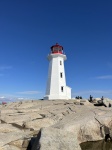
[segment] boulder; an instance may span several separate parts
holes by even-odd
[[[31,133],[33,132],[29,131],[26,131],[28,132],[14,132],[4,133],[0,133],[0,145],[1,147],[14,141],[16,141],[20,139],[22,140],[23,139],[28,137],[28,139],[30,134],[30,138],[32,134]]]
[[[111,111],[103,110],[99,110],[101,111],[105,111],[105,114],[103,114],[97,115],[97,108],[95,111],[94,107],[91,107],[91,109],[89,109],[86,107],[82,107],[82,109],[81,110],[77,109],[79,110],[76,109],[76,113],[72,114],[70,114],[67,116],[66,116],[60,121],[54,125],[52,126],[55,128],[62,129],[66,131],[64,132],[68,131],[73,133],[76,132],[77,134],[78,139],[79,143],[85,142],[88,141],[95,141],[104,139],[105,135],[104,131],[101,131],[100,128],[102,125],[106,125],[104,123],[106,122],[108,125],[111,121],[112,115],[112,109]],[[109,127],[110,130],[112,128],[111,124]],[[103,128],[102,130],[104,130]]]
[[[103,103],[106,107],[112,107],[112,100],[107,98],[104,98]]]
[[[40,150],[81,150],[81,149],[77,140],[77,136],[75,132],[74,133],[63,130],[49,127],[50,128],[43,128],[41,131],[41,137],[39,143],[40,141]]]

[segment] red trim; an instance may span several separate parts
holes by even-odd
[[[52,54],[62,54],[62,52],[57,51],[53,51],[55,52],[52,52]]]
[[[54,44],[51,48],[52,49],[56,47],[56,48],[59,47],[57,48],[62,48],[63,51],[63,47],[61,46],[60,46],[57,42],[55,46]]]
[[[6,102],[2,102],[3,105],[8,103],[6,103]]]

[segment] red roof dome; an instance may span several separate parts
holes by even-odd
[[[55,47],[57,47],[62,48],[63,51],[63,48],[62,46],[61,46],[57,43],[51,47],[51,49]]]
[[[57,43],[51,47],[51,53],[54,53],[52,54],[57,53],[63,54],[63,47],[61,46]]]

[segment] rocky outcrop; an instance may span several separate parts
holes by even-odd
[[[91,103],[94,103],[94,106],[99,106],[112,107],[112,100],[108,98],[102,98],[104,99],[98,98],[96,98],[92,100]]]
[[[77,150],[81,150],[81,149],[78,142],[76,133],[74,132],[75,133],[71,133],[71,132],[60,129],[49,127],[50,128],[45,128],[41,130],[41,134],[40,143],[41,147],[40,145],[40,150],[46,150],[44,149],[49,150],[74,150],[72,149]]]
[[[81,150],[80,143],[88,141],[96,141],[101,140],[105,138],[105,125],[109,130],[112,137],[112,107],[105,107],[105,106],[99,107],[95,107],[94,104],[85,99],[75,100],[60,100],[44,101],[40,100],[34,101],[25,101],[17,102],[1,105],[0,112],[1,112],[0,117],[1,122],[0,125],[0,150],[27,150],[27,148],[31,139],[36,139],[34,143],[35,143],[31,150],[36,150],[34,146],[38,146],[40,150]],[[104,100],[106,106],[111,102],[111,100]],[[42,135],[36,138],[39,133]],[[97,99],[96,103],[99,101]]]

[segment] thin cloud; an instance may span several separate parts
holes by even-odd
[[[18,100],[24,100],[26,98],[18,98]]]
[[[24,97],[23,99],[23,97],[13,96],[14,95],[10,96],[9,94],[9,96],[7,95],[5,96],[0,96],[0,102],[4,102],[3,101],[7,102],[11,102],[23,100],[29,100],[33,98],[28,98]]]
[[[0,98],[2,99],[6,97],[2,96]]]
[[[39,97],[37,93],[41,93],[43,92],[36,91],[26,91],[22,92],[18,92],[18,94],[16,91],[15,95],[11,94],[0,94],[0,102],[4,101],[7,102],[21,101],[22,99],[22,101],[25,100],[37,100],[41,98],[42,97]],[[32,96],[31,94],[28,95],[29,92],[30,94],[32,92]],[[27,94],[25,94],[26,92]],[[34,92],[34,96],[33,94]],[[19,94],[20,93],[22,94]]]
[[[27,94],[31,95],[34,94],[38,94],[42,92],[38,91],[24,91],[22,92],[16,92],[19,94],[23,94],[27,95]]]
[[[95,78],[97,79],[112,79],[112,75],[107,75],[103,76],[99,76]]]
[[[12,69],[12,66],[0,66],[0,71],[11,69]]]
[[[10,98],[3,96],[0,97],[0,102],[4,102],[2,101],[7,102],[11,102],[13,100],[9,97]]]

